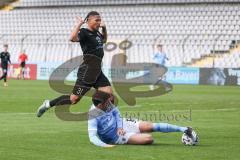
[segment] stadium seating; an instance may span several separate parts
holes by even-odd
[[[0,26],[0,43],[9,43],[13,61],[17,61],[17,56],[21,48],[25,48],[31,62],[43,61],[58,62],[62,62],[72,57],[82,54],[79,44],[69,42],[69,36],[77,15],[85,17],[88,12],[92,10],[96,10],[100,12],[108,28],[109,41],[121,41],[126,39],[132,42],[132,47],[126,50],[127,57],[127,61],[131,63],[144,62],[153,62],[152,58],[154,50],[154,44],[161,43],[169,59],[167,66],[181,66],[191,63],[193,59],[200,59],[204,56],[216,51],[225,51],[221,59],[215,63],[216,66],[227,67],[240,67],[239,63],[234,59],[239,57],[240,51],[235,51],[234,54],[226,55],[233,40],[240,40],[240,3],[233,3],[239,1],[235,1],[197,0],[174,0],[170,1],[164,0],[119,0],[121,1],[107,0],[100,1],[94,0],[91,1],[87,0],[80,1],[74,0],[54,0],[50,1],[44,0],[23,0],[15,4],[16,9],[9,11],[0,11],[0,17],[1,21]],[[113,54],[104,57],[105,64],[110,65]],[[83,6],[88,4],[88,7]],[[208,65],[205,67],[212,67]]]
[[[202,3],[227,2],[240,2],[237,0],[117,0],[119,1],[113,0],[50,0],[52,1],[46,0],[22,0],[21,2],[21,6],[28,6],[26,7],[33,6],[38,6],[36,7],[43,6],[55,6],[78,5],[85,5],[83,6],[90,5],[116,5],[137,4],[172,4],[195,3]]]

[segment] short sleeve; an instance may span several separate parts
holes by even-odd
[[[80,42],[81,41],[85,39],[86,35],[86,30],[83,28],[81,28],[78,34],[78,38]]]

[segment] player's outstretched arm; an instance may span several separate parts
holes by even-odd
[[[107,144],[103,142],[99,139],[97,135],[89,135],[90,142],[95,145],[101,147],[113,147],[116,145],[113,145]]]
[[[79,16],[77,18],[76,24],[72,32],[71,33],[70,41],[75,42],[79,42],[80,41],[78,35],[79,30],[80,32],[80,27],[84,24],[84,20]]]
[[[92,119],[88,120],[88,132],[89,138],[91,143],[97,146],[104,147],[114,147],[114,145],[111,145],[107,144],[100,140],[98,136],[97,135],[97,123],[96,119]]]

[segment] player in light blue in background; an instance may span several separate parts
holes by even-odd
[[[156,63],[160,65],[165,66],[166,60],[169,60],[167,56],[166,55],[166,54],[163,50],[163,46],[160,44],[157,45],[157,50],[153,57],[153,59]]]
[[[156,47],[157,51],[154,53],[153,58],[154,62],[162,67],[164,67],[166,70],[167,72],[167,68],[165,67],[166,61],[166,60],[170,60],[169,59],[166,55],[166,54],[163,50],[163,46],[160,44],[159,43]],[[166,89],[166,91],[171,91],[172,89],[164,80],[164,75],[160,77],[159,76],[156,82],[150,85],[149,84],[149,89],[152,90],[154,90],[156,85],[160,84],[160,83],[164,85]]]
[[[166,123],[154,123],[143,121],[137,121],[133,119],[128,119],[122,118],[120,113],[118,109],[114,104],[112,96],[106,93],[97,91],[93,96],[93,104],[90,109],[89,113],[88,128],[89,138],[91,142],[95,145],[103,147],[112,147],[118,144],[140,144],[138,145],[145,144],[152,144],[153,140],[152,135],[148,132],[179,132],[186,133],[190,137],[196,135],[191,127],[183,127],[170,124]]]

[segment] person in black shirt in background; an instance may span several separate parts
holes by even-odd
[[[105,24],[101,23],[102,22],[101,17],[99,13],[95,11],[90,11],[84,20],[80,17],[77,17],[77,23],[72,32],[71,35],[70,41],[75,42],[79,42],[83,53],[83,63],[79,67],[76,82],[71,95],[63,95],[57,98],[50,101],[49,100],[45,100],[42,105],[38,108],[37,117],[41,117],[48,109],[54,106],[67,105],[75,104],[79,102],[79,101],[85,94],[87,92],[93,87],[97,90],[108,93],[112,95],[112,90],[111,85],[109,81],[103,73],[101,69],[101,65],[103,56],[104,56],[103,45],[107,40],[107,32]],[[80,28],[85,23],[87,23],[87,28]],[[98,32],[101,27],[102,29],[102,33]]]
[[[8,86],[7,81],[7,74],[8,66],[8,62],[11,63],[10,58],[10,53],[8,51],[8,45],[6,44],[3,46],[4,50],[4,51],[0,53],[1,62],[2,72],[2,77],[1,75],[0,80],[4,79],[4,85],[5,87]]]

